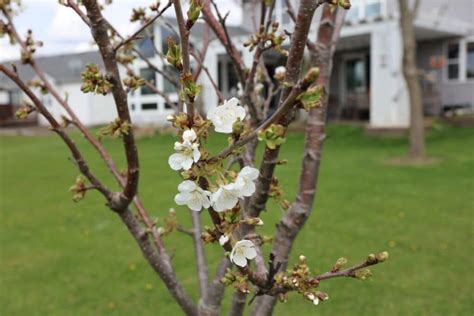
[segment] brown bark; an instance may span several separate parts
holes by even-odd
[[[196,306],[177,281],[177,277],[172,267],[170,258],[164,253],[159,253],[154,250],[147,233],[142,227],[132,212],[128,209],[127,209],[119,213],[121,219],[135,239],[144,257],[163,281],[170,293],[178,303],[186,315],[198,315],[198,311]]]
[[[90,22],[91,32],[93,37],[99,48],[106,71],[108,80],[113,85],[111,90],[116,105],[118,116],[122,122],[132,123],[129,112],[126,92],[123,88],[117,63],[115,54],[115,50],[110,40],[108,33],[108,24],[101,14],[101,10],[99,4],[94,0],[86,0],[82,2],[86,8],[88,17]],[[139,164],[137,148],[136,147],[132,128],[126,135],[122,135],[127,163],[127,175],[126,184],[117,207],[119,209],[124,209],[131,203],[137,192],[139,176]]]
[[[399,0],[400,22],[400,28],[403,44],[403,60],[402,69],[409,95],[410,109],[409,152],[409,158],[417,160],[421,160],[425,158],[426,154],[423,109],[422,94],[418,76],[416,60],[416,41],[414,36],[413,23],[420,0],[416,0],[414,7],[411,11],[406,0]]]
[[[317,50],[311,52],[312,65],[320,68],[320,75],[316,84],[325,87],[325,93],[321,101],[322,107],[310,109],[306,130],[305,150],[303,158],[297,197],[286,214],[278,224],[272,251],[275,256],[275,261],[282,263],[282,269],[286,268],[293,244],[296,237],[311,213],[316,192],[323,144],[325,137],[325,125],[329,91],[329,84],[332,65],[332,58],[334,50],[333,46],[339,35],[340,26],[343,19],[339,19],[339,25],[335,27],[336,13],[331,12],[329,5],[325,5],[323,11],[318,31]],[[269,296],[265,295],[257,300],[251,315],[271,315],[277,300],[276,296]]]
[[[295,85],[299,77],[300,73],[301,64],[308,35],[314,13],[317,7],[323,3],[323,1],[313,1],[305,0],[300,3],[297,19],[291,39],[289,55],[286,65],[286,75],[284,81],[289,83]],[[265,148],[264,156],[260,168],[260,175],[257,182],[257,186],[255,194],[251,198],[247,212],[249,217],[257,217],[264,208],[268,199],[268,194],[276,163],[278,158],[280,147],[274,149]],[[292,121],[293,111],[285,111],[283,115],[276,122],[286,127]],[[281,107],[292,92],[292,87],[286,87],[282,92],[279,107]]]

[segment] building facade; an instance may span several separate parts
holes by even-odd
[[[329,118],[335,120],[353,120],[366,121],[372,128],[406,128],[409,123],[409,112],[408,95],[402,72],[402,47],[397,0],[351,0],[352,8],[348,11],[337,47],[330,87]],[[423,92],[425,115],[438,116],[451,109],[464,109],[472,112],[474,107],[474,0],[445,1],[441,0],[422,0],[414,25],[417,48],[418,65]],[[129,93],[130,112],[134,125],[165,124],[167,115],[173,112],[174,104],[178,102],[178,92],[172,81],[178,81],[178,75],[156,51],[166,52],[166,38],[173,35],[174,20],[162,19],[148,31],[153,33],[153,40],[145,39],[137,44],[140,50],[161,72],[151,69],[145,62],[137,60],[133,67],[135,72],[155,84],[158,89],[166,94],[166,99],[145,86]],[[87,63],[101,64],[97,51],[89,53],[49,57],[38,60],[52,80],[57,84],[61,93],[68,93],[68,99],[81,120],[88,125],[106,124],[116,116],[112,98],[80,93],[80,73]],[[238,95],[237,77],[225,49],[214,39],[211,30],[211,39],[204,62],[207,72],[226,98]],[[251,66],[253,55],[243,45],[255,28],[255,17],[259,16],[259,7],[252,1],[242,1],[243,16],[241,25],[228,28],[230,35],[237,46],[246,65]],[[198,100],[204,112],[217,105],[218,99],[211,80],[203,73],[198,81],[203,88]],[[0,77],[0,102],[11,103],[19,100],[18,91],[4,78]],[[286,11],[285,0],[276,0],[274,17],[282,23],[281,28],[291,30],[293,25]],[[286,59],[275,53],[267,53],[265,57],[265,64],[271,76],[277,66],[284,65]],[[203,41],[204,25],[198,22],[192,29],[190,41],[196,50],[200,49]],[[48,96],[43,96],[54,114],[58,116],[63,113],[59,105]],[[316,41],[319,13],[314,20],[310,38]],[[25,69],[24,77],[35,77]],[[292,0],[294,7],[298,6],[298,0]],[[46,124],[41,118],[39,124]]]

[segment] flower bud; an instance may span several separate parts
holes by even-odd
[[[342,268],[347,264],[347,259],[343,257],[340,257],[336,262],[331,271],[333,272],[337,272],[338,271]]]
[[[174,122],[176,120],[176,116],[173,114],[169,114],[166,118],[166,120],[170,122]]]
[[[389,257],[389,256],[388,252],[384,251],[384,252],[379,253],[375,255],[376,258],[378,262],[382,262],[386,261]]]
[[[181,172],[181,176],[182,176],[184,180],[194,179],[196,177],[193,171],[191,170],[186,170]]]
[[[244,125],[242,121],[241,121],[239,117],[233,124],[232,127],[232,133],[236,135],[240,135],[244,130]]]
[[[160,1],[156,1],[156,2],[151,4],[149,7],[151,11],[158,11],[158,10],[160,6]]]
[[[372,264],[377,262],[377,259],[375,255],[373,254],[369,254],[366,260],[368,262],[366,263]]]
[[[329,299],[329,297],[327,293],[319,291],[318,290],[315,294],[320,300],[325,301]]]
[[[244,224],[245,223],[252,226],[262,226],[264,224],[262,220],[260,218],[256,217],[257,218],[248,218],[244,220]]]
[[[304,78],[304,81],[310,84],[311,83],[313,83],[318,77],[320,73],[320,69],[317,67],[311,67],[313,68],[309,69]]]
[[[339,3],[339,6],[347,10],[350,9],[351,5],[350,0],[339,0],[338,5]]]

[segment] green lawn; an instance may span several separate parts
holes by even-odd
[[[346,256],[352,264],[363,260],[368,253],[385,250],[390,252],[390,261],[373,268],[374,278],[366,282],[350,279],[327,280],[321,284],[321,289],[329,293],[331,299],[317,307],[293,293],[288,303],[278,305],[276,315],[313,315],[472,315],[474,311],[473,296],[473,283],[474,130],[439,125],[428,134],[428,146],[430,155],[444,158],[439,165],[419,167],[395,166],[385,163],[389,158],[404,155],[407,145],[404,139],[365,137],[360,127],[331,125],[325,147],[315,211],[297,241],[292,258],[304,253],[317,273],[329,268],[339,256]],[[78,173],[66,154],[66,147],[55,137],[0,137],[0,315],[152,315],[181,314],[162,284],[143,260],[135,243],[114,214],[107,210],[99,193],[90,193],[81,203],[73,203],[68,189]],[[173,136],[166,135],[139,140],[142,170],[140,194],[153,216],[163,216],[174,205],[173,198],[180,178],[167,166],[167,157],[172,152]],[[173,252],[178,274],[187,290],[195,297],[197,289],[191,242],[187,236],[173,235],[166,238],[166,243]],[[280,156],[289,160],[289,164],[278,168],[277,174],[290,198],[295,194],[303,142],[302,134],[294,133],[289,136]],[[81,138],[77,142],[90,158],[93,170],[113,183],[106,170]],[[262,231],[269,231],[282,213],[271,202],[263,218],[266,224]],[[105,140],[107,147],[123,163],[120,143],[116,140]],[[215,244],[207,247],[209,263],[214,267],[221,252]],[[215,151],[225,139],[219,136],[208,144]],[[179,209],[179,216],[185,226],[189,223],[187,210]]]

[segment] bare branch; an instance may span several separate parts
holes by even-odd
[[[190,210],[191,215],[192,219],[193,229],[193,238],[196,258],[198,273],[199,287],[201,298],[206,302],[208,298],[208,268],[207,264],[202,240],[201,239],[201,224],[200,213],[192,210]]]
[[[159,13],[142,25],[141,26],[141,27],[130,36],[128,38],[124,39],[118,44],[114,47],[115,51],[117,51],[123,46],[127,44],[132,41],[136,40],[137,38],[140,34],[142,32],[148,27],[154,23],[158,18],[162,16],[167,9],[172,5],[172,1],[169,1],[160,11]]]
[[[94,0],[84,0],[83,2],[86,8],[90,24],[92,34],[99,48],[107,73],[108,81],[112,83],[112,92],[119,117],[122,122],[127,122],[131,123],[127,100],[127,95],[124,89],[123,89],[115,53],[108,34],[109,25],[103,17],[98,3]],[[136,194],[138,185],[139,175],[139,165],[138,154],[133,134],[133,130],[130,130],[127,134],[123,136],[123,140],[127,163],[127,176],[126,185],[123,191],[122,198],[119,207],[124,208],[130,204]]]

